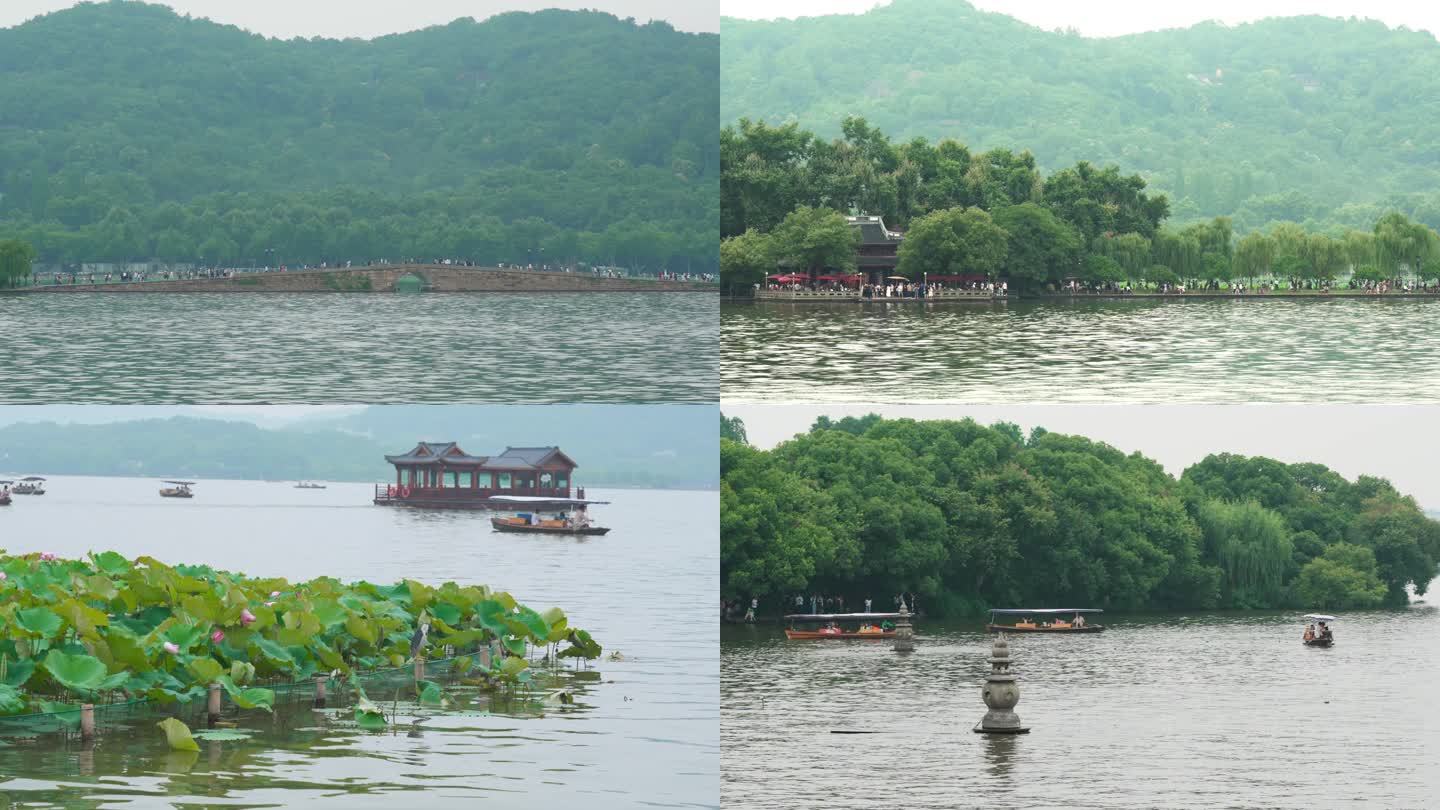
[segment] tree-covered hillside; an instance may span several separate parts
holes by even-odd
[[[840,122],[857,114],[900,139],[954,137],[976,149],[1029,149],[1047,171],[1084,161],[1119,164],[1144,175],[1150,187],[1169,196],[1178,221],[1230,214],[1240,233],[1284,220],[1364,228],[1392,209],[1437,228],[1440,220],[1440,45],[1430,33],[1388,28],[1379,22],[1309,17],[1278,19],[1231,27],[1218,24],[1104,39],[1041,30],[1003,15],[979,11],[963,0],[896,0],[867,14],[770,21],[722,20],[721,116],[726,124],[744,117],[780,124],[793,120],[826,136],[838,135]]]
[[[20,236],[35,245],[42,261],[143,260],[273,263],[452,255],[484,261],[620,260],[653,266],[715,263],[718,172],[716,94],[718,39],[592,12],[511,13],[370,40],[273,40],[147,3],[115,1],[82,5],[0,31],[0,236]]]

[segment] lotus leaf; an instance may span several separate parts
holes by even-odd
[[[224,671],[223,666],[213,658],[207,657],[198,657],[188,662],[187,667],[190,672],[194,674],[198,681],[207,684],[215,681]]]
[[[14,620],[17,626],[38,638],[47,639],[54,637],[59,631],[63,625],[63,619],[54,611],[49,608],[41,606],[25,609],[20,609],[15,612]]]
[[[113,576],[117,576],[129,573],[132,568],[131,563],[120,554],[114,551],[106,551],[98,554],[90,553],[90,557],[96,569]]]
[[[422,704],[433,705],[440,705],[444,700],[443,692],[438,684],[431,681],[420,681],[419,700]]]
[[[515,678],[523,671],[528,668],[528,662],[525,658],[511,656],[504,658],[497,669],[498,673],[503,677]]]
[[[284,669],[293,669],[296,663],[288,649],[275,641],[263,638],[255,638],[251,645],[251,650],[258,650],[265,660],[277,667]]]
[[[38,701],[36,705],[47,715],[51,716],[61,725],[71,729],[78,728],[80,724],[80,706],[76,704],[70,704],[48,701]]]
[[[527,651],[527,645],[524,639],[508,636],[503,639],[504,646],[515,656],[524,656]]]
[[[199,751],[198,745],[194,739],[192,733],[186,724],[176,718],[170,717],[156,724],[164,731],[171,749],[175,751]]]
[[[0,684],[0,716],[7,716],[25,713],[27,708],[25,698],[17,687],[6,684]]]
[[[255,674],[255,668],[253,664],[247,662],[237,661],[233,661],[231,665],[230,677],[233,683],[240,684],[247,684],[253,681]]]
[[[549,632],[545,641],[555,643],[563,640],[567,637],[569,630],[567,617],[559,607],[552,607],[539,615],[549,628]]]
[[[461,609],[455,605],[443,602],[437,602],[430,605],[430,611],[432,615],[446,625],[451,626],[458,624],[460,622],[462,615]]]
[[[192,647],[202,642],[207,636],[208,628],[200,625],[190,625],[177,623],[171,625],[159,634],[161,638],[177,645],[182,653],[186,652]]]
[[[53,679],[70,690],[82,694],[94,691],[107,676],[107,670],[103,662],[92,656],[67,654],[57,650],[50,650],[42,665]]]
[[[236,705],[243,709],[250,709],[259,708],[268,711],[273,710],[274,690],[256,687],[248,688],[242,688],[236,685],[229,675],[221,675],[216,679],[225,689]]]
[[[141,646],[139,639],[122,625],[112,625],[107,631],[104,643],[107,647],[114,665],[122,665],[138,672],[145,672],[152,668],[147,656]]]
[[[30,658],[24,658],[16,661],[4,660],[3,679],[0,679],[0,683],[17,688],[24,685],[29,679],[36,669],[36,662]]]

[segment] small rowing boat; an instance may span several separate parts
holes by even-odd
[[[568,506],[572,510],[557,512],[547,518],[538,511],[518,511],[510,515],[491,518],[492,528],[501,532],[587,536],[597,536],[607,534],[610,528],[594,525],[588,513],[588,505],[595,502],[580,499],[550,499]],[[526,499],[513,496],[494,496],[493,501],[524,503]]]
[[[791,614],[784,617],[791,625],[784,630],[788,640],[841,639],[888,639],[896,637],[893,620],[900,617],[900,613],[848,613],[844,614]],[[842,627],[841,622],[854,626],[854,630]],[[808,629],[803,625],[816,625],[815,629]]]
[[[193,493],[191,488],[196,482],[180,481],[165,481],[164,483],[170,484],[174,486],[161,488],[159,491],[160,497],[175,498],[193,498]]]
[[[1334,616],[1323,614],[1307,614],[1304,618],[1309,621],[1302,636],[1302,641],[1305,646],[1328,648],[1334,645],[1333,633],[1330,627],[1336,620]]]
[[[1105,625],[1089,624],[1084,618],[1084,614],[1093,613],[1103,613],[1102,609],[991,609],[987,631],[992,632],[1021,633],[1059,633],[1063,634],[1086,633],[1097,633],[1105,630]],[[1020,616],[1019,621],[1012,625],[997,624],[997,616]],[[1054,620],[1037,622],[1031,616],[1056,616]],[[1059,616],[1072,616],[1068,622]]]

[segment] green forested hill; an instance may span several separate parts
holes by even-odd
[[[269,39],[205,20],[179,16],[164,6],[118,1],[82,5],[0,31],[0,233],[33,241],[44,259],[141,259],[292,262],[443,254],[492,261],[553,258],[623,259],[653,264],[714,261],[718,172],[716,94],[718,39],[592,12],[511,13],[370,40]]]
[[[1005,16],[979,11],[963,0],[896,0],[867,14],[771,21],[722,20],[721,117],[726,124],[743,117],[779,124],[792,119],[824,136],[835,136],[846,115],[859,115],[900,139],[953,137],[977,150],[999,147],[1032,150],[1042,168],[1056,169],[1082,160],[1140,171],[1152,189],[1169,195],[1177,221],[1231,214],[1239,232],[1281,220],[1366,227],[1389,209],[1440,228],[1440,45],[1430,33],[1388,28],[1379,22],[1309,17],[1275,19],[1232,27],[1217,24],[1105,39],[1041,30]]]

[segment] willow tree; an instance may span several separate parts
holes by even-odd
[[[1270,236],[1259,232],[1248,234],[1239,241],[1236,247],[1234,259],[1234,269],[1237,274],[1250,280],[1252,284],[1255,278],[1271,275],[1276,252],[1276,243]]]
[[[14,239],[0,240],[0,286],[14,286],[30,275],[33,262],[36,257],[35,250],[29,243]]]
[[[1222,570],[1225,601],[1229,606],[1240,608],[1259,608],[1278,606],[1283,600],[1282,588],[1292,563],[1293,546],[1285,520],[1277,513],[1261,506],[1255,501],[1230,502],[1222,501],[1204,501],[1196,509],[1195,518],[1201,529],[1208,556],[1216,561]]]
[[[1394,211],[1382,217],[1375,225],[1374,234],[1378,260],[1397,277],[1408,271],[1417,274],[1426,263],[1440,259],[1440,236],[1422,224],[1412,222],[1402,214]]]

